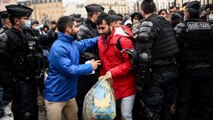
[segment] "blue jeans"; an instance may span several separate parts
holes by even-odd
[[[3,88],[4,87],[0,86],[0,117],[1,119],[4,115],[4,107],[3,94]]]
[[[122,98],[121,101],[121,116],[122,120],[132,120],[132,111],[135,98],[135,94],[130,96],[129,96],[125,98]]]

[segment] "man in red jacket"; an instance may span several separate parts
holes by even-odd
[[[126,49],[133,49],[133,44],[131,40],[132,39],[128,39],[133,36],[131,30],[123,26],[118,27],[114,27],[111,23],[112,19],[105,13],[101,13],[98,18],[97,21],[98,28],[100,36],[98,42],[99,56],[102,63],[101,72],[100,70],[100,75],[104,75],[106,76],[108,80],[112,80],[113,82],[113,87],[115,92],[116,102],[120,104],[119,105],[121,110],[121,115],[122,119],[127,120],[132,120],[132,110],[134,102],[136,90],[135,75],[133,71],[131,71],[132,65],[130,56],[126,53]],[[120,43],[122,50],[120,51],[116,46],[118,39],[120,39]]]

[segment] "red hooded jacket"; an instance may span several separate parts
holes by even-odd
[[[133,44],[131,40],[131,39],[128,38],[133,36],[133,35],[130,29],[127,28],[123,26],[117,28],[115,28],[110,36],[108,36],[106,42],[104,42],[104,38],[102,37],[99,38],[98,43],[99,54],[102,65],[100,75],[105,75],[106,72],[109,71],[111,72],[113,81],[113,87],[115,92],[116,100],[127,97],[136,93],[135,75],[133,71],[130,71],[132,64],[129,56],[125,51],[121,53],[119,49],[116,46],[118,40],[120,37],[120,44],[123,50],[124,49],[129,49],[133,48]]]

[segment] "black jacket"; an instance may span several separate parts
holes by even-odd
[[[86,20],[85,18],[84,24],[82,24],[79,28],[78,35],[78,39],[82,40],[83,39],[95,37],[99,35],[97,28],[97,25],[88,18]]]
[[[96,24],[93,22],[88,18],[86,20],[85,18],[84,24],[79,27],[79,30],[77,35],[79,40],[82,40],[87,38],[91,38],[95,37],[99,35]],[[82,54],[81,53],[80,63],[85,63],[87,60],[96,59],[98,58],[98,50],[97,45],[92,49],[91,49],[88,51],[87,51]]]

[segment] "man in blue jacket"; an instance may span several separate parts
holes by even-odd
[[[77,115],[78,109],[75,98],[77,93],[77,89],[78,77],[80,75],[84,75],[92,73],[92,71],[97,69],[100,64],[100,60],[93,60],[88,64],[79,64],[80,53],[84,52],[84,51],[93,47],[97,42],[98,38],[93,38],[80,41],[76,41],[75,38],[76,38],[78,29],[76,20],[72,17],[68,16],[64,16],[58,19],[58,39],[54,42],[50,51],[49,58],[49,70],[48,77],[45,82],[45,102],[47,110],[47,114],[48,120],[61,120],[61,114],[62,112],[67,120],[76,120],[78,119]]]

